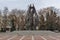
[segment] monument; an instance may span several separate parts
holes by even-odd
[[[38,17],[34,4],[32,5],[31,3],[30,5],[27,12],[26,19],[26,29],[29,30],[36,30],[36,26],[38,25]]]

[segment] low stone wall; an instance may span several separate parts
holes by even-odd
[[[14,31],[14,33],[16,33],[18,35],[53,35],[57,33],[50,31],[28,31],[24,30],[26,31]]]

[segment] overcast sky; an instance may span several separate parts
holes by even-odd
[[[5,6],[9,8],[9,10],[16,8],[18,9],[25,10],[27,9],[29,4],[34,4],[36,9],[39,10],[40,8],[44,8],[47,7],[52,6],[56,8],[59,8],[60,10],[60,0],[0,0],[0,9],[3,9]]]

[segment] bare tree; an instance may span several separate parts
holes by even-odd
[[[4,26],[3,31],[6,31],[7,22],[7,18],[8,8],[6,7],[4,7],[3,14],[4,12],[3,21],[3,28]]]
[[[44,17],[42,14],[40,17],[40,25],[39,29],[44,30],[45,28],[45,24],[44,26],[45,22]]]

